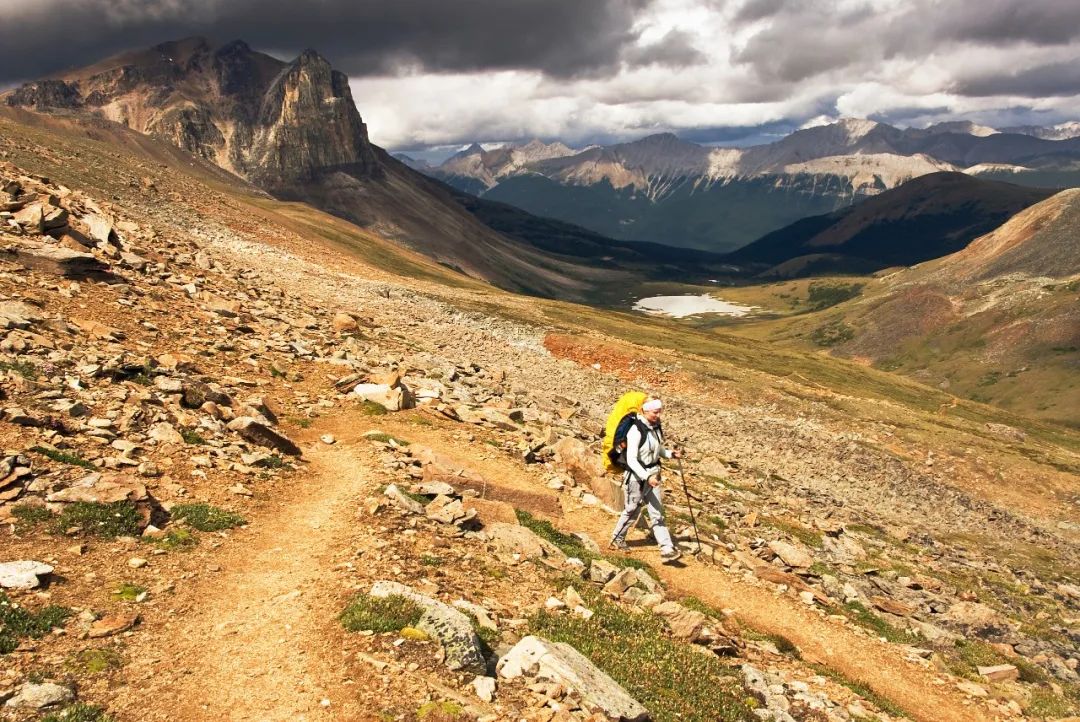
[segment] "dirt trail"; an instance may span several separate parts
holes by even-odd
[[[123,701],[144,720],[272,720],[359,719],[364,717],[335,662],[342,654],[326,645],[326,630],[336,624],[338,610],[326,588],[331,569],[355,518],[357,501],[369,491],[363,468],[357,468],[348,448],[316,445],[304,450],[310,465],[295,477],[296,485],[272,508],[266,508],[250,528],[223,546],[215,561],[221,570],[177,595],[192,608],[182,609],[160,633],[150,627],[136,637],[141,648],[131,650],[135,661],[128,673],[148,677],[136,686],[137,698]]]
[[[985,708],[976,707],[948,682],[941,681],[933,672],[905,659],[901,647],[884,643],[817,615],[802,603],[746,581],[720,568],[691,560],[680,566],[659,565],[658,555],[651,545],[634,554],[652,563],[675,596],[693,595],[716,607],[732,609],[741,622],[762,633],[783,635],[797,645],[806,661],[822,664],[850,679],[859,681],[900,707],[920,722],[983,722],[992,718]],[[477,456],[484,444],[463,445],[458,437],[437,428],[423,429],[423,438],[417,438],[417,428],[389,420],[379,426],[407,438],[411,438],[481,473],[488,480],[487,497],[511,502],[539,515],[550,516],[561,498],[544,486],[539,474],[504,457],[493,459]],[[563,519],[556,522],[563,530],[586,531],[601,545],[606,545],[614,519],[595,508],[561,505]]]

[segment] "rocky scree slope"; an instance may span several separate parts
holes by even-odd
[[[912,669],[927,669],[947,694],[970,702],[970,719],[1014,719],[1075,705],[1075,548],[1068,531],[1035,507],[1009,507],[987,486],[995,464],[922,447],[909,454],[893,407],[879,421],[854,430],[839,398],[818,390],[802,401],[762,388],[734,404],[720,383],[682,371],[661,353],[643,353],[629,382],[623,366],[599,354],[600,371],[555,343],[545,328],[458,308],[468,297],[378,276],[347,258],[316,254],[310,239],[269,219],[246,224],[241,204],[188,178],[144,165],[130,181],[118,153],[96,199],[21,168],[5,166],[4,257],[5,333],[5,414],[0,426],[12,471],[3,477],[16,527],[9,547],[21,559],[43,560],[60,573],[42,596],[14,590],[20,604],[38,611],[48,601],[78,609],[76,623],[141,650],[139,638],[159,633],[157,596],[184,595],[184,575],[213,573],[215,539],[190,530],[170,513],[189,498],[235,509],[259,523],[305,479],[305,467],[287,459],[310,420],[340,412],[355,434],[356,415],[418,403],[429,411],[406,411],[389,431],[420,446],[447,427],[471,462],[445,461],[376,434],[386,478],[428,498],[421,523],[415,506],[385,524],[394,549],[371,557],[356,584],[421,569],[426,546],[406,544],[406,529],[448,529],[450,549],[446,588],[420,590],[451,602],[483,583],[471,557],[498,571],[495,520],[512,521],[506,508],[466,502],[475,493],[602,532],[613,522],[601,509],[615,501],[608,481],[596,473],[598,433],[609,403],[630,383],[650,386],[669,399],[669,422],[695,454],[688,470],[704,538],[697,549],[676,498],[669,509],[679,541],[729,580],[776,592],[777,607],[809,608],[818,622],[887,637]],[[710,610],[708,644],[767,674],[741,668],[742,681],[758,697],[761,719],[846,719],[899,714],[873,695],[874,678],[852,680],[800,662],[786,643],[739,631],[721,610]],[[63,515],[72,493],[99,495],[87,503],[130,504],[135,534],[150,520],[169,544],[70,539],[95,528],[77,524],[48,533],[23,506]],[[391,708],[415,710],[420,695],[482,695],[432,662],[425,646],[390,668],[392,649],[413,650],[403,636],[377,637],[354,651],[374,656],[376,671],[422,672],[425,689],[392,687]],[[88,648],[71,633],[28,643],[7,673],[5,696],[35,690],[35,668],[67,681],[62,661]],[[73,174],[97,150],[8,139],[1,151],[37,168]],[[588,703],[551,687],[523,689],[509,685],[507,710],[590,715]],[[612,613],[577,583],[584,605],[556,586],[563,609],[531,585],[526,609],[508,613],[500,638],[537,605],[557,615]],[[125,679],[133,693],[151,681],[119,671],[78,679],[79,695],[103,704],[109,682]],[[149,594],[140,601],[86,602],[103,579],[114,589],[134,575]],[[621,605],[646,606],[646,577],[633,574],[606,590]],[[504,469],[526,469],[534,483],[507,489]],[[992,435],[1023,433],[1006,427],[967,440],[983,454]],[[538,626],[552,634],[569,621],[548,620]],[[190,553],[181,550],[192,536],[206,540]],[[515,598],[505,586],[491,608]],[[536,578],[527,566],[508,579]],[[983,488],[957,483],[972,473]],[[411,506],[389,491],[388,503]]]

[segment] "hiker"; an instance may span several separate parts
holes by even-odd
[[[664,448],[660,418],[663,402],[653,397],[642,404],[641,411],[626,433],[626,470],[623,475],[623,484],[625,507],[615,528],[611,543],[613,549],[628,550],[625,537],[643,504],[649,516],[653,535],[661,549],[661,560],[665,563],[673,562],[681,557],[681,553],[675,548],[669,531],[664,522],[661,495],[660,459],[681,458],[681,451]]]

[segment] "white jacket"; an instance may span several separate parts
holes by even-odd
[[[651,426],[643,417],[639,417],[639,421],[648,429],[643,440],[638,424],[633,424],[628,431],[626,438],[627,442],[626,459],[630,471],[639,481],[646,481],[660,471],[659,460],[672,458],[672,452],[663,446],[663,441],[660,431]]]

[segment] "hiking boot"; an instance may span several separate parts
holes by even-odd
[[[609,549],[625,552],[630,550],[630,548],[626,541],[621,539],[613,539],[609,544]]]
[[[660,556],[662,563],[667,564],[672,563],[676,561],[681,558],[682,554],[679,550],[673,549],[672,551],[663,553]]]

